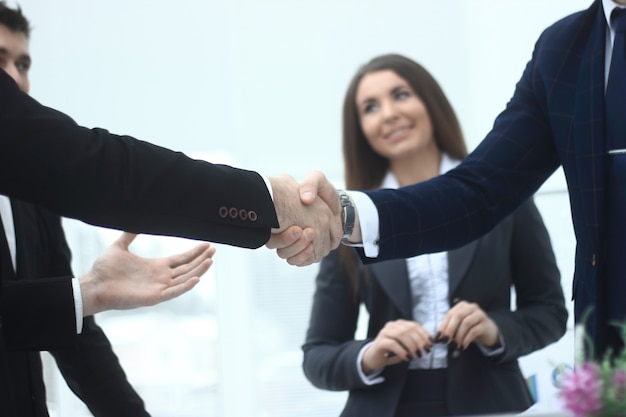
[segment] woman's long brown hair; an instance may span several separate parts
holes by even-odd
[[[455,159],[461,160],[468,154],[459,122],[453,109],[440,86],[431,74],[417,62],[398,54],[388,54],[376,57],[359,68],[349,84],[343,103],[343,149],[346,189],[355,190],[369,190],[379,188],[389,168],[389,160],[375,152],[369,144],[362,130],[356,100],[356,93],[362,78],[369,73],[386,70],[390,70],[407,81],[413,90],[425,105],[431,120],[435,142],[440,150]],[[357,262],[353,249],[341,245],[340,250],[341,266],[346,272],[354,290],[354,296],[358,298],[358,287]]]

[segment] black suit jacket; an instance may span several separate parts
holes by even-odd
[[[271,228],[279,225],[271,198],[261,176],[254,172],[192,160],[185,155],[125,136],[118,136],[101,129],[87,129],[79,126],[67,116],[44,106],[20,91],[15,83],[4,71],[0,71],[0,193],[48,208],[56,214],[76,218],[92,224],[142,233],[179,236],[252,248],[260,247],[269,239]],[[6,344],[9,349],[52,349],[73,343],[73,300],[69,278],[1,283],[0,308],[4,313],[0,317],[0,348]],[[7,362],[6,357],[0,355],[0,416],[11,415]],[[0,273],[5,276],[10,265],[0,252]]]
[[[71,390],[83,401],[95,416],[128,417],[148,416],[141,399],[129,383],[123,370],[106,336],[93,317],[84,317],[83,330],[80,335],[73,334],[67,338],[75,342],[71,348],[50,351]],[[5,280],[39,280],[48,277],[71,277],[71,254],[65,238],[59,217],[42,208],[17,200],[12,200],[16,239],[17,274],[11,277],[4,277]],[[40,353],[31,351],[5,351],[10,365],[11,390],[17,417],[48,417]],[[58,322],[54,327],[62,332]],[[75,323],[75,319],[67,317],[69,321]],[[0,239],[5,240],[4,235]]]
[[[561,165],[567,181],[574,229],[577,241],[573,285],[575,319],[580,321],[590,307],[593,313],[585,321],[586,330],[595,342],[595,354],[602,357],[605,347],[604,333],[609,321],[603,288],[608,280],[606,276],[606,204],[611,198],[606,194],[607,148],[604,131],[604,83],[606,21],[603,15],[601,0],[595,0],[589,9],[567,16],[546,29],[537,41],[532,57],[515,89],[513,97],[496,120],[493,128],[482,142],[457,168],[438,178],[404,188],[401,192],[385,190],[368,192],[378,208],[380,220],[380,260],[413,256],[418,254],[452,249],[477,238],[493,227],[536,191],[545,180]]]
[[[477,303],[497,324],[505,343],[504,353],[488,358],[473,344],[459,354],[448,353],[448,406],[453,415],[522,411],[533,403],[516,359],[557,340],[564,334],[567,316],[560,279],[549,237],[536,208],[532,202],[528,202],[512,216],[484,237],[448,254],[449,272],[449,300],[451,304],[460,299]],[[355,300],[351,285],[339,266],[339,258],[336,250],[323,260],[317,278],[310,323],[304,347],[304,373],[316,387],[332,390],[349,390],[350,394],[342,416],[377,417],[393,416],[406,378],[408,363],[388,367],[382,372],[386,382],[369,386],[363,383],[357,372],[356,361],[359,350],[375,337],[387,322],[401,318],[412,320],[411,292],[405,260],[388,261],[361,267],[359,274],[359,298]],[[354,340],[360,302],[365,305],[370,315],[366,340]],[[510,310],[510,287],[515,286],[517,307],[515,311]]]
[[[126,136],[118,136],[101,129],[88,129],[79,126],[66,115],[43,106],[27,95],[19,91],[16,84],[4,71],[0,71],[0,193],[45,207],[60,215],[79,219],[91,224],[142,233],[179,236],[251,248],[256,248],[266,243],[273,227],[278,227],[277,217],[268,191],[260,175],[255,172],[190,159],[182,153],[172,151]]]

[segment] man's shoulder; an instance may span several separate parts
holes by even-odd
[[[554,43],[571,42],[581,38],[586,38],[597,19],[599,15],[599,10],[601,7],[601,2],[596,0],[588,9],[571,14],[557,21],[543,31],[540,40],[549,43]]]

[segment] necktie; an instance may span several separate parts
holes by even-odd
[[[607,145],[609,150],[615,151],[621,149],[626,149],[626,9],[622,9],[616,8],[613,12],[611,18],[616,33],[614,42],[609,75],[607,84],[605,100],[605,113]]]
[[[626,306],[623,301],[626,293],[626,143],[626,9],[615,9],[612,14],[612,22],[616,32],[613,48],[610,70],[606,88],[605,105],[606,141],[609,152],[607,159],[607,181],[606,204],[608,213],[607,220],[607,238],[605,242],[608,256],[606,276],[609,319],[620,322],[626,320]]]

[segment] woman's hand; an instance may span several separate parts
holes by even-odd
[[[430,352],[432,345],[430,338],[430,334],[417,322],[400,319],[393,321],[387,322],[377,335],[373,342],[364,353],[361,363],[363,371],[367,374],[377,369],[390,365],[396,364],[402,361],[409,361],[413,358],[417,359]]]
[[[438,341],[446,343],[454,342],[459,349],[465,349],[473,342],[477,342],[487,347],[500,347],[499,331],[498,327],[478,305],[478,304],[461,301],[452,307],[447,313],[439,327],[438,332]]]

